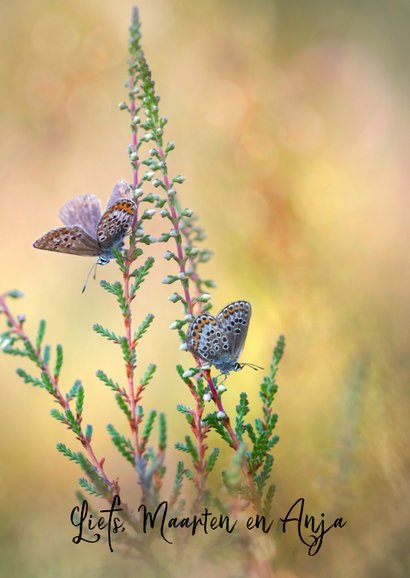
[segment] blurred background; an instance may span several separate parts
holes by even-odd
[[[348,519],[347,527],[329,534],[320,553],[312,559],[293,533],[275,536],[275,565],[280,577],[408,577],[410,561],[408,545],[410,504],[408,431],[409,387],[408,150],[409,33],[410,5],[403,1],[362,0],[297,2],[225,0],[143,0],[139,2],[145,49],[161,99],[161,113],[168,116],[167,137],[178,144],[171,158],[171,171],[188,177],[180,192],[183,203],[198,212],[215,256],[203,272],[218,283],[213,295],[215,312],[234,299],[251,300],[254,312],[242,360],[268,367],[273,346],[280,332],[286,334],[287,350],[279,374],[280,388],[275,405],[279,418],[273,477],[277,487],[273,516],[279,518],[300,495],[306,498],[309,513]],[[118,111],[117,103],[125,99],[127,36],[132,2],[92,1],[57,3],[47,0],[3,2],[0,20],[1,71],[0,196],[1,291],[19,287],[27,296],[12,306],[28,316],[27,328],[33,332],[40,318],[48,319],[47,342],[64,344],[65,360],[62,378],[67,387],[78,377],[86,386],[86,420],[94,424],[96,451],[106,457],[108,474],[119,477],[136,505],[140,502],[129,468],[115,455],[104,426],[108,421],[125,428],[110,394],[95,378],[95,369],[103,369],[120,380],[124,378],[116,350],[90,330],[95,321],[115,330],[121,327],[114,301],[91,281],[84,295],[80,291],[92,260],[33,250],[32,241],[59,224],[58,210],[76,194],[95,193],[104,202],[118,178],[131,179],[126,149],[130,139],[127,114]],[[52,405],[47,395],[22,383],[14,373],[18,361],[0,355],[0,549],[4,576],[119,576],[136,566],[108,553],[107,546],[72,545],[73,529],[69,522],[79,470],[54,450],[60,440],[77,449],[71,435],[48,416]],[[174,405],[191,401],[174,370],[175,362],[190,363],[180,350],[176,334],[166,328],[181,312],[166,299],[171,290],[159,282],[173,267],[161,261],[164,246],[154,247],[158,264],[136,303],[137,319],[152,311],[157,319],[142,343],[140,362],[143,369],[151,360],[159,363],[158,375],[145,396],[145,407],[167,411],[171,440],[180,439],[188,432]],[[229,377],[225,402],[232,411],[241,390],[246,389],[257,408],[258,377],[250,370]],[[114,264],[98,271],[98,278],[115,280]],[[167,464],[173,472],[177,455],[171,450]],[[162,226],[159,220],[151,225],[153,234]]]

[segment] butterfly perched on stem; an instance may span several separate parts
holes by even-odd
[[[32,244],[36,248],[56,252],[84,256],[97,256],[97,265],[105,265],[114,257],[113,249],[119,249],[123,246],[124,238],[129,231],[136,211],[136,206],[131,197],[130,187],[124,180],[120,180],[116,184],[109,198],[105,212],[101,214],[100,200],[94,195],[88,194],[77,196],[65,204],[60,211],[60,217],[65,226],[51,230],[37,240]]]
[[[207,313],[203,313],[193,320],[188,328],[187,339],[188,350],[204,361],[213,365],[226,376],[232,371],[237,371],[248,365],[255,369],[259,367],[252,364],[239,363],[238,359],[244,346],[251,316],[251,304],[246,301],[235,301],[223,308],[216,318]]]

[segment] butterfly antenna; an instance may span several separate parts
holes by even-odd
[[[86,278],[85,282],[82,289],[82,293],[84,293],[91,273],[93,270],[94,268],[94,281],[96,278],[96,274],[97,262],[95,262],[92,266],[87,275]]]
[[[249,363],[245,363],[245,365],[255,370],[263,370],[264,368],[255,364]]]

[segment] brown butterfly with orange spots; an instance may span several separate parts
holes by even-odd
[[[113,249],[122,247],[124,238],[129,230],[137,207],[131,198],[129,185],[124,181],[119,181],[115,186],[109,198],[105,212],[101,216],[100,200],[94,195],[87,194],[75,197],[64,205],[60,211],[60,217],[65,226],[50,231],[35,241],[33,246],[40,249],[83,256],[98,256],[97,264],[102,265],[107,264],[114,256]]]

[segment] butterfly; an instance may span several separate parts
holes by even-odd
[[[100,200],[94,195],[86,194],[75,197],[64,205],[60,211],[60,217],[65,226],[49,231],[33,243],[34,248],[83,256],[98,256],[97,265],[105,265],[114,257],[113,249],[122,247],[125,236],[129,230],[135,214],[136,206],[131,197],[130,188],[126,181],[122,180],[117,182],[109,198],[105,212],[101,216]]]
[[[226,376],[232,371],[237,371],[248,365],[255,369],[259,367],[252,364],[238,363],[238,359],[244,346],[251,316],[251,304],[246,301],[234,301],[223,308],[216,318],[209,314],[203,313],[194,319],[189,326],[187,336],[187,346],[189,350],[202,360],[213,365]]]

